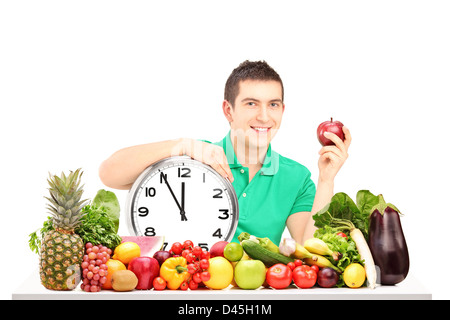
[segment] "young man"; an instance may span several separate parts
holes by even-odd
[[[187,155],[209,165],[233,183],[239,201],[239,222],[233,241],[237,241],[237,236],[244,231],[259,237],[268,237],[278,245],[286,225],[293,239],[300,243],[313,236],[315,229],[312,215],[326,205],[333,195],[334,179],[347,158],[351,138],[349,130],[344,126],[345,141],[331,133],[326,136],[336,145],[323,147],[319,153],[319,176],[316,188],[309,171],[306,167],[273,151],[271,147],[271,142],[280,126],[285,107],[283,83],[278,74],[264,61],[251,62],[246,60],[233,70],[226,83],[224,100],[222,104],[223,113],[230,125],[230,131],[222,141],[213,144],[209,142],[183,138],[135,146],[119,150],[101,164],[99,174],[104,184],[110,187],[120,189],[129,189],[142,171],[150,165],[166,157],[177,155]]]

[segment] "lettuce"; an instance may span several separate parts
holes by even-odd
[[[120,205],[116,195],[113,192],[104,190],[105,189],[100,189],[92,201],[91,206],[103,209],[113,223],[115,227],[115,231],[117,234],[119,227],[120,209]]]
[[[359,263],[363,265],[363,261],[360,256],[357,250],[356,245],[352,238],[347,234],[347,238],[337,235],[338,232],[340,232],[337,228],[333,228],[329,226],[325,226],[315,231],[314,237],[323,240],[333,252],[340,252],[343,256],[336,262],[329,259],[331,262],[343,272],[347,266],[353,263]],[[337,286],[341,287],[345,285],[341,273]]]
[[[368,239],[369,223],[369,218],[372,211],[372,208],[380,203],[380,197],[373,195],[369,190],[361,190],[357,192],[356,203],[346,194],[342,192],[335,194],[332,198],[330,203],[322,209],[316,213],[313,217],[316,227],[321,228],[325,226],[333,226],[333,221],[349,221],[362,232],[366,240]]]

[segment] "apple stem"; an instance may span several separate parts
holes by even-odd
[[[331,121],[329,122],[333,122],[333,118],[331,116]]]

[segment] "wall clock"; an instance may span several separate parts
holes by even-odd
[[[210,166],[186,156],[176,156],[163,159],[155,163],[144,170],[134,183],[128,194],[126,208],[128,227],[130,234],[138,236],[165,236],[164,250],[169,250],[173,242],[193,241],[197,245],[208,250],[216,241],[231,241],[235,233],[238,221],[238,200],[234,189],[230,181],[219,174]]]

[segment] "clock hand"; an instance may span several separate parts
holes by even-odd
[[[180,210],[181,218],[182,221],[187,221],[187,219],[185,215],[184,210],[181,206],[176,197],[170,185],[169,184],[167,179],[165,175],[161,172],[162,177],[164,180],[171,194],[177,205]]]
[[[180,214],[182,215],[182,221],[187,221],[187,219],[185,215],[184,202],[185,204],[185,182],[182,182],[181,185],[181,210]]]

